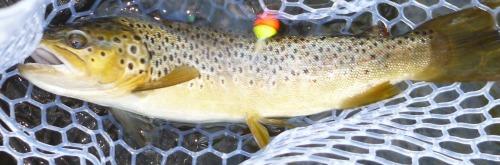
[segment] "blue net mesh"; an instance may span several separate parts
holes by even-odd
[[[302,127],[286,131],[278,127],[270,127],[271,135],[277,135],[267,148],[259,150],[246,125],[231,123],[192,124],[171,122],[155,119],[150,121],[152,126],[146,129],[149,143],[141,144],[128,137],[123,128],[106,107],[52,94],[34,86],[20,76],[15,67],[2,72],[0,82],[0,142],[0,161],[21,164],[51,163],[63,164],[237,164],[242,162],[246,164],[289,163],[341,164],[346,163],[373,164],[427,164],[431,163],[454,164],[466,163],[483,164],[497,164],[500,159],[499,117],[500,113],[500,85],[495,82],[438,84],[406,81],[397,85],[406,91],[394,98],[367,106],[345,111],[328,111],[323,113],[289,119],[293,123]],[[123,0],[111,1],[89,0],[46,0],[30,18],[41,21],[27,21],[28,26],[17,28],[25,35],[12,35],[6,48],[0,47],[1,57],[12,54],[24,55],[7,66],[23,60],[36,46],[41,30],[28,30],[33,27],[46,27],[50,24],[62,24],[80,19],[127,13],[138,13],[155,18],[199,23],[217,27],[250,30],[255,14],[266,13],[278,14],[285,25],[284,31],[291,35],[318,35],[357,34],[380,22],[386,25],[394,35],[402,34],[432,18],[475,5],[487,10],[496,16],[500,9],[489,9],[476,0],[453,1],[437,0],[408,0],[404,1],[372,0],[356,0],[352,1],[336,0],[261,0],[257,1],[249,0]]]

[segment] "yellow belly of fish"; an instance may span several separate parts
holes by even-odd
[[[231,86],[207,86],[203,89],[198,89],[194,90],[188,87],[188,83],[161,89],[133,94],[117,100],[113,105],[121,109],[130,111],[151,117],[184,122],[196,122],[200,123],[207,122],[244,122],[246,117],[254,115],[265,117],[289,117],[313,114],[341,107],[344,100],[348,98],[364,92],[374,86],[387,81],[389,79],[385,78],[354,82],[350,81],[338,81],[326,83],[300,83],[300,82],[278,85],[274,87],[253,87],[240,85],[239,87]],[[404,80],[405,75],[392,79],[396,82]]]

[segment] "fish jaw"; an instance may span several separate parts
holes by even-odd
[[[47,40],[42,40],[34,54],[31,56],[34,57],[36,61],[40,61],[38,59],[42,60],[46,59],[48,64],[63,64],[64,67],[73,74],[80,76],[84,76],[86,73],[86,64],[84,60],[79,57],[79,56],[63,47],[60,46],[52,42],[48,42]],[[57,70],[62,71],[62,67]],[[41,68],[39,65],[37,68]]]
[[[97,84],[95,80],[87,79],[74,74],[67,66],[63,65],[52,65],[33,63],[26,64],[22,64],[18,65],[18,69],[21,75],[29,81],[35,85],[43,89],[59,95],[62,95],[82,99],[84,98],[106,94],[106,92],[102,90],[102,85]]]
[[[39,46],[32,56],[38,63],[30,63],[18,65],[19,74],[35,85],[47,91],[60,95],[86,100],[90,100],[86,98],[93,98],[97,96],[119,95],[114,91],[109,90],[114,88],[113,84],[102,84],[95,78],[89,77],[85,61],[83,60],[77,55],[55,44],[42,40]]]

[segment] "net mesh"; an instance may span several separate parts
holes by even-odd
[[[340,111],[334,110],[314,115],[292,118],[290,122],[303,127],[285,131],[278,127],[270,127],[271,135],[277,135],[265,149],[258,151],[258,147],[244,124],[224,123],[198,124],[177,123],[159,120],[152,121],[154,126],[148,129],[150,140],[146,145],[137,143],[124,134],[124,129],[113,117],[106,107],[52,94],[34,86],[21,77],[14,67],[1,73],[0,86],[0,162],[23,164],[52,163],[63,164],[235,164],[243,162],[247,164],[309,163],[316,164],[352,163],[369,164],[458,164],[462,163],[487,164],[498,164],[500,160],[500,119],[500,85],[495,82],[438,84],[406,81],[397,85],[406,90],[395,98],[352,110]],[[265,12],[278,14],[286,25],[282,30],[291,35],[316,35],[357,34],[379,22],[385,23],[394,35],[403,34],[431,18],[465,8],[478,6],[489,11],[496,16],[500,9],[489,9],[476,0],[390,0],[286,0],[188,0],[184,1],[170,0],[101,1],[97,0],[54,0],[44,1],[45,17],[38,15],[33,16],[45,20],[42,25],[47,26],[50,22],[60,24],[82,18],[116,14],[125,11],[131,11],[157,18],[200,22],[211,26],[250,29],[255,14]],[[29,51],[33,45],[10,41],[10,49],[0,49],[2,57],[10,50]],[[24,26],[20,31],[25,30],[31,26]]]

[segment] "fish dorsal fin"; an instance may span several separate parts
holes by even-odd
[[[347,99],[344,101],[340,108],[344,109],[348,109],[365,105],[377,102],[391,97],[399,93],[400,93],[400,91],[397,87],[393,85],[388,82],[385,82],[378,85],[372,87],[364,92]]]
[[[361,33],[361,35],[371,37],[380,37],[389,38],[390,36],[390,34],[387,28],[383,23],[379,22],[376,26],[374,26],[370,29],[366,30],[365,32]]]
[[[195,68],[186,66],[179,66],[166,75],[155,81],[150,82],[146,83],[143,85],[139,86],[135,89],[132,91],[135,92],[149,90],[162,88],[171,86],[183,83],[191,80],[194,79],[200,75],[199,71]]]

